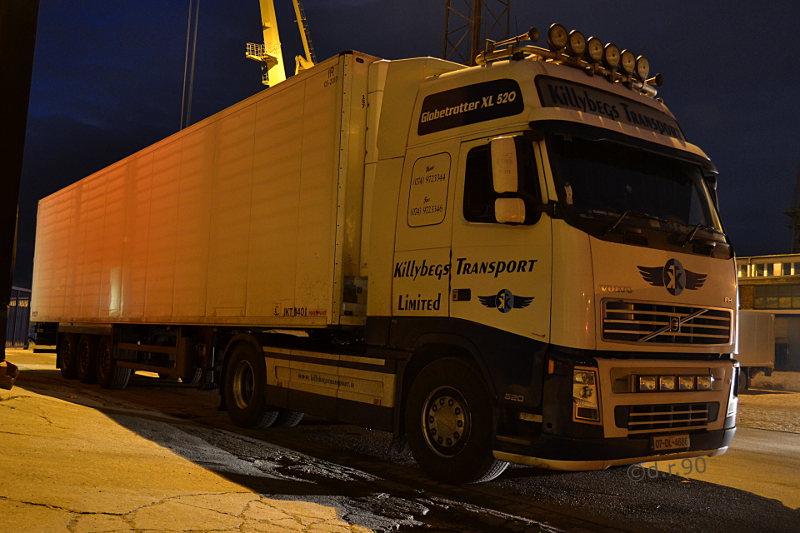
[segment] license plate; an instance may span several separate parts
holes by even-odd
[[[690,438],[688,434],[682,434],[678,435],[669,435],[652,437],[652,449],[656,451],[678,449],[688,449],[690,445]]]

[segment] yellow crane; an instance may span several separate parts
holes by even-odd
[[[273,86],[285,80],[286,78],[281,45],[273,0],[260,0],[260,7],[262,20],[263,38],[263,43],[247,43],[246,57],[262,63],[262,84],[269,86]],[[306,16],[299,0],[292,0],[298,27],[303,47],[304,55],[295,57],[296,65],[295,74],[313,66],[315,62],[314,53],[307,24]]]

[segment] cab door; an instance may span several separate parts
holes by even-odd
[[[496,329],[544,342],[549,342],[551,295],[552,250],[550,217],[541,211],[545,194],[539,142],[516,137],[515,141],[517,162],[518,192],[497,193],[493,184],[490,138],[461,143],[455,181],[452,242],[450,316],[489,326]],[[497,222],[498,216],[504,216],[495,209],[504,205],[497,199],[506,199],[514,205],[524,205],[525,219],[507,223]]]
[[[435,317],[446,318],[449,313],[449,289],[451,224],[454,215],[453,198],[454,191],[453,176],[458,163],[456,157],[458,144],[455,140],[409,149],[406,154],[398,204],[395,249],[392,276],[392,316],[399,317],[431,318]]]

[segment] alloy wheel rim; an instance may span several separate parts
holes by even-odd
[[[421,420],[424,437],[430,448],[438,455],[442,457],[454,457],[465,447],[471,428],[471,419],[467,403],[462,394],[457,390],[450,387],[439,387],[430,393],[425,401]]]

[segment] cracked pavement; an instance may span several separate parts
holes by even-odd
[[[231,424],[226,413],[217,409],[219,399],[215,391],[200,391],[172,381],[138,376],[125,391],[108,391],[73,380],[63,380],[53,364],[54,356],[20,351],[13,356],[23,371],[14,391],[0,391],[0,519],[0,531],[346,531],[527,532],[714,531],[797,531],[800,510],[785,506],[797,489],[795,477],[776,477],[778,462],[792,466],[800,435],[765,432],[764,439],[787,438],[786,450],[770,451],[757,442],[754,456],[744,463],[727,460],[752,448],[741,448],[707,461],[709,481],[650,471],[646,478],[633,478],[628,468],[594,472],[548,472],[515,465],[494,482],[477,485],[451,486],[430,481],[386,433],[309,417],[294,429],[245,430]],[[755,473],[764,478],[762,495],[753,494]],[[740,490],[714,483],[730,484],[735,473],[741,480]]]
[[[0,513],[3,531],[67,531],[75,533],[133,531],[181,532],[186,531],[257,532],[281,531],[323,532],[361,532],[370,530],[343,522],[333,507],[311,502],[266,498],[208,469],[209,463],[246,475],[265,475],[262,471],[165,423],[127,417],[127,425],[137,424],[136,431],[95,409],[17,387],[13,391],[0,393]],[[191,448],[206,451],[195,463],[168,446],[170,442],[184,451]]]

